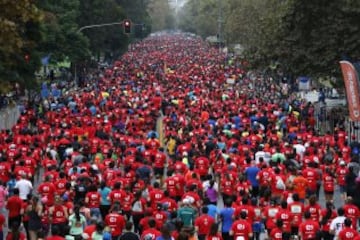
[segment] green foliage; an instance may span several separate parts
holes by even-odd
[[[218,4],[219,0],[196,0],[192,1],[188,1],[187,3],[179,13],[179,28],[186,32],[192,32],[197,34],[205,38],[205,37],[217,34],[218,28]]]
[[[287,70],[298,75],[303,74],[318,76],[339,75],[339,61],[344,56],[358,60],[360,52],[360,1],[350,0],[339,1],[335,0],[242,0],[224,0],[222,1],[224,21],[224,35],[227,43],[240,43],[246,48],[245,54],[253,66],[261,68],[268,66],[270,62],[277,61]],[[180,22],[179,26],[182,30],[196,33],[206,37],[217,33],[217,21],[219,2],[212,0],[194,0],[187,3],[181,12]]]
[[[8,92],[16,83],[23,85],[31,83],[30,79],[34,76],[34,72],[39,68],[38,54],[35,48],[38,41],[41,41],[41,35],[39,29],[39,24],[41,20],[41,13],[32,1],[28,0],[20,0],[16,1],[6,0],[2,0],[0,3],[1,14],[0,19],[0,92]],[[25,59],[25,55],[29,56],[28,62]]]
[[[76,21],[79,14],[80,0],[74,0],[60,1],[52,0],[38,0],[38,6],[43,10],[45,15],[42,28],[43,28],[44,41],[39,45],[39,49],[45,54],[43,55],[51,54],[52,61],[62,61],[67,57],[72,61],[77,61],[89,57],[90,53],[88,49],[88,40],[80,33],[76,33],[79,26]]]
[[[172,9],[170,9],[169,1],[167,0],[150,0],[148,6],[147,6],[152,23],[152,28],[153,32],[158,31],[170,29],[174,29],[175,27],[175,20],[174,13]]]

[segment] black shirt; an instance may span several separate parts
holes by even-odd
[[[133,232],[125,232],[120,236],[119,240],[140,240],[140,239],[139,235]]]

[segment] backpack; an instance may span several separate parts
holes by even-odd
[[[138,200],[134,202],[132,207],[132,211],[135,212],[143,212],[143,208],[142,204],[140,200]]]
[[[279,177],[276,177],[276,189],[283,190],[285,190],[286,187],[284,182],[281,177],[277,176]]]

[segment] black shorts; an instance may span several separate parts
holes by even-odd
[[[17,224],[20,226],[21,222],[21,216],[19,215],[20,216],[12,217],[8,217],[8,225],[10,229],[13,225],[14,224],[16,223]]]
[[[324,191],[325,195],[333,195],[334,193],[334,191]]]
[[[154,168],[154,175],[157,176],[163,177],[164,175],[164,168]]]

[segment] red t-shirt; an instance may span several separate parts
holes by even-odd
[[[100,204],[100,201],[101,197],[99,193],[97,192],[89,192],[86,194],[86,198],[88,201],[87,203],[89,208],[99,208]]]
[[[142,235],[141,236],[141,240],[144,240],[145,237],[151,236],[151,240],[156,240],[157,237],[161,236],[161,232],[153,228],[149,228],[149,229],[143,231]]]
[[[203,214],[195,219],[195,225],[198,229],[198,234],[201,235],[205,235],[209,234],[211,226],[215,221],[212,217],[206,214]]]
[[[9,211],[9,217],[16,217],[20,215],[20,212],[22,208],[23,204],[23,203],[22,199],[18,196],[11,196],[8,200],[6,206],[6,207]]]
[[[283,231],[288,233],[291,232],[291,224],[293,217],[290,211],[286,209],[280,209],[278,213],[276,214],[275,219],[281,219],[283,222]]]
[[[208,235],[205,240],[223,240],[223,239],[220,233],[216,233],[216,234],[217,235],[213,236]]]
[[[0,231],[4,230],[3,229],[3,226],[6,220],[5,221],[5,216],[2,214],[0,214]]]
[[[338,239],[341,240],[352,240],[356,237],[360,235],[359,234],[355,229],[349,227],[345,227],[339,232]]]
[[[282,237],[283,233],[282,229],[276,228],[272,229],[272,230],[270,234],[270,239],[273,240],[280,240],[284,239]]]
[[[317,233],[320,229],[319,223],[312,220],[306,220],[305,222],[301,223],[299,227],[299,231],[301,234],[303,238],[301,239],[306,240],[311,240],[315,238]]]
[[[304,211],[304,207],[302,203],[300,202],[294,202],[288,205],[289,212],[290,211],[292,213],[293,217],[293,226],[299,226],[302,221],[302,216]]]
[[[47,182],[45,182],[41,184],[40,185],[38,188],[38,193],[43,197],[47,197],[47,205],[49,206],[53,205],[54,201],[54,196],[56,192],[56,188],[53,183]]]
[[[241,211],[242,212],[246,212],[247,216],[246,220],[247,220],[251,225],[255,217],[255,211],[253,206],[247,205],[239,205],[235,210],[233,216],[236,217],[240,216]]]
[[[67,221],[66,215],[67,211],[67,208],[64,206],[60,205],[56,205],[53,207],[52,214],[52,223],[55,224],[62,223],[66,223]]]
[[[310,212],[311,216],[311,219],[314,221],[319,221],[321,209],[321,206],[320,205],[316,203],[315,205],[309,205],[305,207],[304,212]]]
[[[20,233],[19,238],[18,240],[26,240],[26,235],[24,233]],[[13,233],[9,232],[6,237],[6,240],[12,240],[13,238],[12,234]],[[52,240],[58,240],[56,239],[49,239]],[[48,238],[46,239],[48,240]],[[62,240],[61,238],[60,240]]]
[[[345,217],[350,218],[350,219],[352,222],[352,227],[356,229],[358,219],[360,216],[360,212],[357,206],[356,206],[352,204],[345,204],[343,208],[345,212]]]
[[[84,228],[84,233],[91,237],[92,235],[96,230],[96,225],[94,224],[90,225],[89,225]]]
[[[117,236],[121,235],[123,228],[124,230],[125,224],[125,218],[122,216],[116,213],[110,213],[105,217],[105,221],[106,225],[110,227],[112,236]]]
[[[244,240],[249,240],[249,234],[253,233],[252,232],[252,226],[247,222],[249,221],[241,219],[236,221],[232,224],[231,230],[233,233],[234,239],[241,236],[244,237]]]

